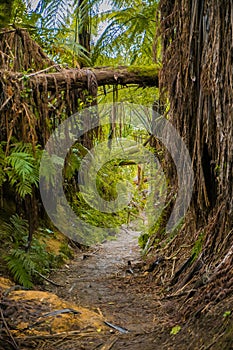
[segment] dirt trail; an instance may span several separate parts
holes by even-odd
[[[221,349],[228,350],[233,349],[232,340],[228,333],[228,327],[232,327],[230,318],[223,321],[223,312],[232,309],[232,297],[229,302],[223,301],[202,315],[185,320],[180,312],[183,304],[188,302],[185,297],[169,298],[167,288],[159,277],[163,275],[165,270],[162,264],[157,266],[153,273],[145,274],[137,240],[139,233],[130,228],[126,228],[118,235],[116,240],[108,241],[85,252],[77,252],[74,259],[66,266],[51,275],[52,279],[65,287],[54,287],[49,283],[45,288],[62,298],[102,314],[105,321],[129,331],[125,333],[107,327],[107,331],[92,332],[89,337],[86,333],[83,337],[69,339],[65,337],[54,347],[47,347],[47,350],[135,350],[202,350],[211,349],[216,350]],[[225,331],[227,336],[220,343],[220,347],[216,347],[218,338],[223,337]],[[133,274],[128,271],[128,260],[132,263]],[[173,328],[178,325],[178,333],[172,333]]]
[[[64,285],[64,287],[55,287],[48,285],[46,289],[55,293],[60,297],[103,314],[105,320],[130,331],[126,335],[117,334],[121,337],[125,338],[124,349],[130,342],[129,349],[139,349],[144,347],[133,346],[131,341],[138,334],[144,335],[152,331],[158,322],[157,318],[158,310],[160,306],[158,302],[159,298],[156,294],[156,290],[148,282],[148,277],[142,270],[143,263],[137,241],[139,233],[131,229],[126,228],[117,236],[116,240],[108,241],[91,249],[90,251],[83,253],[78,253],[72,261],[61,270],[53,274],[51,278],[58,283]],[[119,339],[110,349],[122,349],[123,344],[119,344]],[[89,347],[80,344],[80,349],[95,349],[95,344]],[[133,273],[132,274],[128,266],[128,261],[131,261]],[[109,333],[113,331],[109,327]],[[151,349],[154,348],[153,343]]]

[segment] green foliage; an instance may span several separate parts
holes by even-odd
[[[15,281],[27,288],[31,288],[34,282],[41,282],[38,273],[47,274],[52,267],[62,263],[66,259],[72,255],[68,247],[63,244],[61,251],[58,255],[51,253],[46,250],[46,245],[41,238],[44,234],[45,238],[50,234],[48,233],[43,234],[41,230],[39,237],[33,236],[30,250],[24,251],[27,244],[28,234],[28,222],[16,214],[10,217],[9,223],[5,223],[2,227],[2,241],[5,246],[8,247],[7,251],[4,256],[4,259],[11,274]]]
[[[38,16],[37,26],[39,30],[37,40],[40,44],[55,61],[60,63],[64,63],[75,67],[81,64],[90,67],[91,63],[88,50],[81,44],[79,36],[86,25],[87,27],[89,36],[90,27],[89,29],[89,23],[91,19],[90,15],[92,10],[92,6],[97,1],[92,1],[84,0],[79,2],[75,0],[74,1],[44,0],[40,0],[33,12],[33,14]]]
[[[63,243],[60,248],[59,251],[59,259],[57,256],[57,260],[60,259],[61,261],[62,264],[67,258],[72,259],[74,256],[72,251],[68,245],[66,244],[68,243]]]
[[[5,237],[5,245],[7,239],[13,243],[13,248],[7,254],[4,258],[7,264],[8,268],[12,274],[16,282],[17,282],[28,288],[30,288],[32,285],[31,275],[35,269],[35,265],[30,255],[22,248],[26,246],[27,238],[28,225],[27,221],[23,219],[16,214],[9,218],[10,223],[5,223],[3,226],[3,237]]]
[[[0,178],[1,176],[1,172],[5,171],[5,176],[4,181],[7,180],[12,187],[21,198],[25,198],[26,195],[30,195],[32,192],[33,186],[38,186],[39,180],[39,161],[40,153],[39,148],[33,150],[31,144],[19,143],[11,147],[10,154],[3,159],[2,167],[0,167]],[[1,150],[0,152],[0,158],[1,156]]]
[[[121,64],[150,64],[153,60],[153,54],[152,49],[157,26],[156,17],[158,2],[150,0],[143,2],[139,0],[129,1],[105,1],[103,6],[103,1],[99,0],[66,1],[52,0],[39,0],[36,7],[32,8],[30,2],[26,1],[24,5],[19,8],[19,21],[27,25],[29,29],[33,29],[32,33],[41,46],[52,56],[54,60],[60,63],[66,63],[72,66],[76,66],[80,64],[84,66],[88,66],[96,64],[111,64],[112,58]],[[91,56],[89,53],[89,44],[91,44]],[[21,0],[15,0],[15,3],[20,3]],[[104,10],[107,5],[108,11]],[[25,9],[20,13],[20,9]],[[89,43],[86,47],[84,43]]]
[[[21,217],[17,214],[15,214],[10,217],[9,222],[10,223],[5,223],[3,224],[3,228],[2,239],[3,237],[7,240],[11,240],[9,241],[13,242],[15,247],[24,246],[26,246],[27,235],[28,229],[28,222]]]
[[[127,219],[127,214],[126,210],[122,210],[115,213],[107,213],[101,212],[95,209],[95,204],[97,204],[96,200],[94,196],[88,199],[92,202],[93,207],[90,207],[87,203],[83,198],[81,193],[76,193],[72,203],[72,207],[77,216],[81,218],[84,222],[88,223],[93,227],[90,229],[94,231],[94,227],[114,228],[118,229],[119,225],[126,223]],[[105,238],[104,236],[99,238]]]
[[[4,1],[1,1],[0,6],[0,27],[2,28],[8,26],[11,21],[12,21],[13,11],[14,0],[8,0]]]
[[[81,163],[81,159],[80,152],[86,152],[88,151],[84,149],[86,148],[80,144],[77,144],[76,147],[72,147],[66,159],[64,170],[63,172],[66,179],[69,180],[76,174],[79,168]]]
[[[37,17],[33,14],[29,12],[31,7],[29,1],[17,0],[6,0],[0,2],[0,28],[5,28],[13,25],[16,26],[26,27],[30,30],[31,28],[32,30],[35,25]]]
[[[62,32],[62,34],[58,34],[53,42],[51,47],[49,49],[50,54],[56,59],[56,61],[63,63],[64,62],[69,66],[77,67],[81,64],[84,66],[91,66],[92,64],[88,54],[88,51],[80,44],[74,40],[73,36],[73,32],[69,33],[65,38]]]
[[[156,28],[156,24],[155,17],[157,9],[157,1],[149,1],[143,2],[136,0],[130,2],[124,1],[124,6],[122,7],[119,2],[114,2],[114,6],[111,11],[104,12],[100,18],[103,22],[108,23],[101,36],[100,36],[94,49],[93,58],[94,62],[98,61],[99,53],[106,55],[106,57],[115,57],[120,53],[122,64],[134,64],[139,62],[145,64],[152,63],[152,49]]]
[[[37,5],[37,9],[42,14],[44,18],[43,23],[47,28],[58,28],[67,24],[69,18],[71,14],[70,11],[70,3],[65,0],[52,0],[50,1],[40,1]]]
[[[143,249],[145,248],[150,236],[149,235],[148,233],[144,233],[140,235],[138,239],[139,246]]]
[[[117,102],[124,102],[135,103],[135,100],[138,105],[143,105],[151,107],[153,103],[157,98],[158,100],[158,89],[153,87],[151,88],[140,88],[137,86],[128,86],[126,87],[118,87],[117,93],[118,95],[116,103]],[[112,95],[113,91],[113,87],[101,87],[100,89],[99,87],[98,103],[108,103],[113,102],[113,97]]]
[[[192,249],[191,255],[193,255],[193,261],[196,260],[200,253],[202,249],[204,238],[204,232],[201,232],[198,237],[198,238],[195,243]]]
[[[31,276],[35,270],[35,265],[31,258],[30,254],[20,249],[12,249],[9,255],[5,257],[5,261],[7,262],[7,266],[12,274],[15,281],[27,288],[31,288],[33,285]]]
[[[127,210],[123,209],[113,213],[109,213],[98,210],[99,196],[105,201],[110,202],[116,199],[118,192],[117,185],[125,181],[126,178],[132,181],[132,175],[134,171],[131,167],[119,166],[120,160],[115,160],[104,163],[97,173],[95,173],[95,167],[90,169],[87,163],[87,170],[91,179],[95,179],[92,184],[88,183],[83,190],[85,193],[85,198],[78,188],[74,188],[75,181],[72,181],[72,178],[77,180],[78,172],[82,157],[86,155],[88,151],[76,144],[67,158],[66,162],[66,166],[64,170],[65,178],[65,186],[67,198],[77,216],[83,221],[89,224],[91,232],[88,236],[93,237],[94,240],[100,241],[106,238],[104,235],[104,231],[99,230],[99,227],[107,228],[117,230],[120,225],[127,222],[128,214]],[[99,161],[101,162],[106,153],[110,149],[106,149],[102,154],[98,154],[100,157]],[[107,128],[101,132],[105,132],[105,136],[110,130]]]
[[[231,311],[229,310],[228,310],[224,312],[223,317],[227,318],[228,317],[231,315]]]
[[[40,0],[32,11],[30,1],[26,1],[24,6],[20,6],[21,0],[14,0],[10,6],[12,23],[20,23],[24,26],[28,26],[38,42],[56,62],[76,66],[80,63],[87,65],[93,63],[134,64],[143,65],[152,63],[152,45],[156,26],[155,15],[157,8],[157,1],[107,1],[112,5],[112,9],[101,15],[97,12],[101,1],[76,1]],[[19,197],[23,199],[28,195],[32,194],[33,189],[38,186],[39,178],[39,162],[41,154],[40,147],[33,149],[31,144],[18,143],[10,146],[9,152],[5,155],[6,145],[0,144],[0,188],[6,181]],[[72,192],[70,185],[77,175],[81,158],[79,152],[73,148],[66,160],[64,171],[64,176],[67,182],[63,184],[67,192],[71,193],[72,198],[68,195],[75,212],[94,226],[113,227],[118,227],[120,223],[127,223],[128,210],[122,210],[115,214],[99,213],[87,205],[81,195],[76,191]],[[103,199],[111,201],[117,197],[117,183],[131,176],[133,171],[126,168],[120,170],[115,164],[109,163],[99,171],[96,182],[98,191]],[[131,87],[119,91],[118,96],[119,101],[136,102],[142,104],[151,105],[158,94],[158,89],[144,89],[136,87]],[[20,260],[27,261],[20,248],[25,245],[27,227],[25,222],[21,228],[20,223],[21,218],[14,217],[14,221],[8,228],[13,227],[10,236],[13,243],[17,244],[16,251],[20,250],[20,254],[12,252],[12,261]],[[88,51],[80,43],[80,36],[85,28],[88,34],[94,33],[98,39],[100,26],[104,26],[108,23],[96,45],[92,44],[93,58],[91,62]],[[28,255],[35,263],[37,255],[33,256],[33,251],[38,251],[42,257],[43,255],[40,245],[33,241],[31,250]],[[27,98],[32,93],[27,86],[27,74],[24,75],[25,87],[20,97]],[[133,196],[133,201],[143,208],[142,198],[134,191]],[[107,103],[112,94],[105,95],[105,91],[101,91],[99,101]],[[52,169],[46,174],[47,169],[43,168],[43,176],[48,177]],[[31,274],[30,266],[25,263],[25,269]],[[135,138],[139,135],[140,130],[134,130]],[[95,201],[94,194],[90,193],[91,201]],[[127,138],[127,131],[123,130],[123,136]],[[135,208],[131,210],[137,214],[139,210]],[[57,171],[54,165],[53,172]],[[137,70],[137,65],[132,69]],[[154,71],[154,65],[150,68]],[[106,136],[108,131],[104,131]],[[146,136],[140,134],[142,138]]]
[[[175,335],[179,333],[181,329],[181,326],[177,325],[178,326],[174,326],[171,330],[170,334],[173,335]]]

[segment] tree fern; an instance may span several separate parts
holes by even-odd
[[[73,4],[73,1],[59,0],[40,0],[37,5],[34,11],[42,16],[42,21],[41,25],[47,28],[58,28],[67,24],[67,21],[71,14],[70,12],[72,8]]]
[[[89,66],[91,65],[91,61],[89,57],[89,52],[81,45],[77,42],[75,40],[71,34],[73,34],[72,32],[68,37],[60,39],[58,35],[56,40],[56,44],[54,47],[58,54],[59,52],[64,59],[65,56],[68,64],[73,65],[73,61],[74,63],[75,61],[79,63],[81,62],[84,66]]]
[[[137,62],[152,63],[152,46],[154,38],[154,34],[156,29],[155,15],[157,10],[157,1],[147,1],[143,2],[136,0],[132,2],[122,1],[125,7],[122,8],[116,1],[112,2],[114,6],[112,11],[105,12],[100,18],[100,22],[103,21],[108,24],[98,40],[94,50],[93,59],[96,60],[101,52],[107,55],[114,55],[115,58],[118,53],[121,53],[126,59],[125,64],[131,64]]]
[[[70,16],[70,11],[72,7],[72,1],[60,0],[59,1],[55,0],[49,3],[49,5],[45,10],[45,11],[46,25],[48,28],[52,27],[52,28],[56,27],[60,27],[66,25],[69,20]]]

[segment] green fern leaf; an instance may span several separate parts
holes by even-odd
[[[10,216],[9,222],[4,223],[2,227],[4,236],[12,241],[17,245],[24,244],[27,238],[28,234],[28,222],[22,218],[17,214]]]
[[[39,180],[39,165],[38,158],[39,151],[38,149],[34,152],[31,144],[24,144],[20,143],[16,145],[15,144],[9,156],[7,156],[5,160],[6,164],[6,174],[11,186],[15,188],[18,194],[23,198],[28,194],[31,194],[33,186],[38,186]],[[33,152],[35,153],[33,156]]]
[[[9,255],[4,258],[10,271],[12,274],[15,281],[27,288],[31,288],[33,286],[32,279],[32,275],[34,270],[35,272],[35,266],[28,253],[19,249],[13,249]]]

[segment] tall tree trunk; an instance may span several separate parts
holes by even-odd
[[[230,266],[233,256],[233,237],[229,234],[233,228],[233,88],[232,74],[233,66],[232,54],[233,48],[232,34],[233,30],[233,24],[232,20],[233,6],[232,1],[214,0],[193,1],[185,0],[162,0],[160,4],[161,18],[161,29],[163,48],[163,66],[160,83],[170,103],[170,119],[185,141],[192,158],[195,176],[195,182],[190,213],[187,217],[186,228],[183,233],[185,240],[194,244],[195,240],[203,234],[202,246],[197,259],[201,263],[195,271],[195,266],[189,267],[189,275],[184,268],[177,277],[175,282],[182,286],[194,277],[204,273],[207,263],[213,274],[211,281],[218,278],[223,268],[228,273],[229,291],[233,288],[233,278]],[[213,283],[213,298],[217,292]]]

